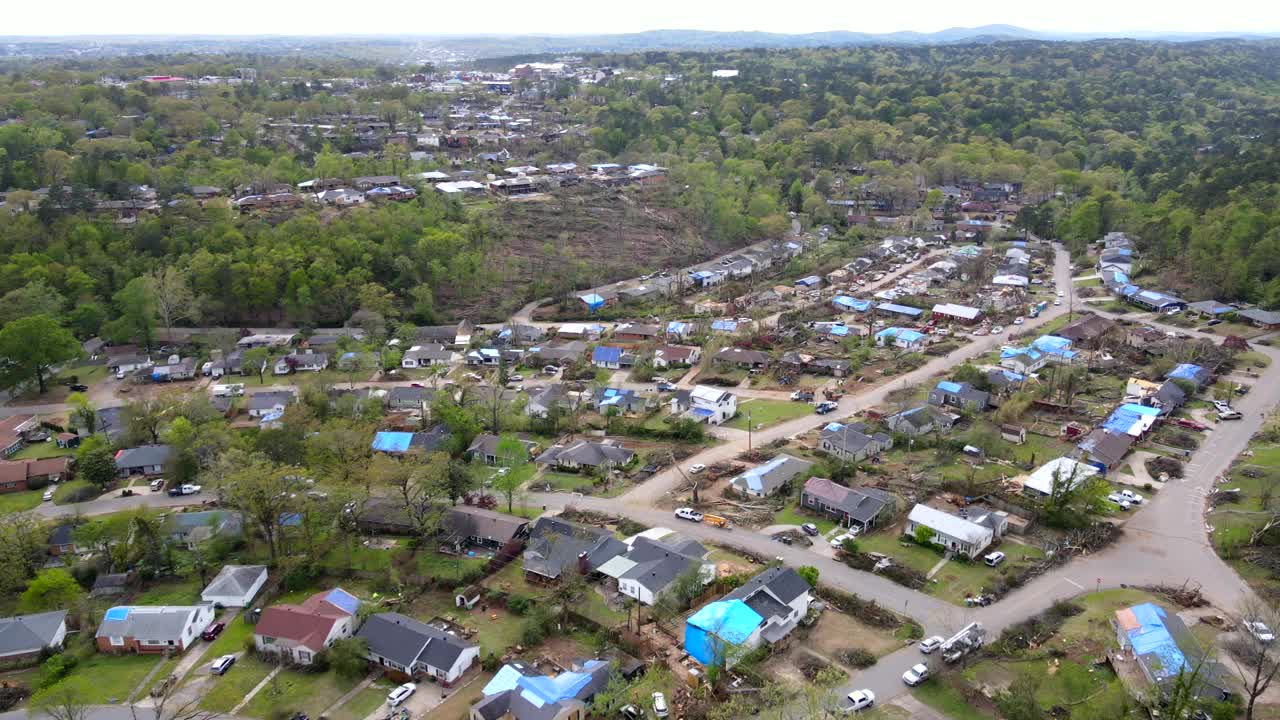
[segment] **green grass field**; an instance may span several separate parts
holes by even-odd
[[[926,586],[925,592],[952,603],[963,605],[965,596],[977,594],[987,588],[998,575],[1029,560],[1044,557],[1039,549],[1006,541],[1000,545],[999,550],[1006,553],[1007,558],[999,567],[992,568],[984,564],[980,559],[968,562],[952,560],[942,567],[933,579],[937,581]],[[885,532],[878,532],[858,540],[858,546],[864,552],[879,552],[908,567],[927,574],[943,557],[942,552],[922,547]]]
[[[756,430],[762,429],[812,413],[814,408],[806,403],[761,399],[747,399],[738,405],[737,415],[724,426],[746,431],[749,423]]]
[[[259,683],[267,676],[274,666],[252,657],[241,656],[226,674],[214,678],[198,704],[202,709],[214,712],[225,713],[230,711]],[[202,662],[188,677],[192,679],[197,678],[199,674],[207,672],[208,664]]]
[[[49,441],[31,444],[25,447],[10,458],[13,460],[38,459],[68,456],[74,455],[76,451],[74,448],[63,448],[58,446],[56,442],[49,440]]]
[[[0,513],[7,513],[22,512],[30,510],[41,504],[44,490],[32,490],[0,494]]]
[[[811,523],[817,526],[820,532],[824,535],[836,527],[836,523],[828,517],[803,511],[799,506],[797,501],[792,501],[782,510],[775,514],[771,524],[783,524],[800,525]]]
[[[80,489],[90,487],[90,483],[84,480],[74,480],[69,482],[63,483],[56,487],[53,503],[58,504],[64,504],[69,502],[71,495]]]
[[[396,686],[386,679],[379,679],[358,693],[344,704],[326,716],[332,720],[363,720],[376,711],[385,703],[388,693]]]
[[[292,712],[303,712],[312,717],[317,717],[335,701],[359,682],[360,678],[351,679],[345,678],[332,671],[323,673],[305,673],[286,669],[277,674],[249,703],[244,710],[249,716],[261,718],[273,717],[273,713],[281,709]]]

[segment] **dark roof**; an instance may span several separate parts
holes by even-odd
[[[464,651],[477,646],[443,630],[398,613],[377,613],[369,617],[356,635],[366,640],[370,652],[391,660],[402,667],[410,668],[419,661],[432,669],[449,670]]]
[[[813,588],[791,568],[783,567],[775,567],[764,571],[726,595],[724,599],[728,600],[739,599],[749,602],[751,597],[759,592],[767,592],[782,604],[788,604]],[[764,616],[766,620],[770,616]]]
[[[121,450],[116,453],[115,460],[117,467],[122,469],[157,465],[164,465],[170,458],[172,452],[169,445],[161,444],[157,445],[145,445]]]
[[[850,488],[839,485],[827,479],[815,477],[808,480],[803,489],[804,493],[824,500],[827,504],[838,508],[857,521],[865,523],[873,519],[887,506],[894,504],[893,496],[875,488]]]
[[[551,578],[557,578],[565,568],[574,566],[581,557],[585,557],[589,569],[593,570],[611,558],[626,552],[627,547],[606,529],[585,526],[550,517],[538,518],[533,526],[524,556],[524,568],[528,571]]]
[[[4,656],[32,652],[38,652],[46,647],[52,646],[58,631],[63,626],[68,610],[59,610],[44,613],[16,616],[8,618],[0,618],[0,656]]]
[[[63,524],[56,527],[49,535],[48,544],[57,546],[74,544],[73,535],[76,526],[69,524]]]
[[[469,506],[452,507],[443,520],[444,528],[458,536],[487,538],[504,544],[516,537],[523,534],[529,523],[523,518],[491,510]]]

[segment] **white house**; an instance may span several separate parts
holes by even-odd
[[[9,663],[21,660],[36,660],[45,649],[59,649],[63,646],[67,630],[65,620],[68,610],[58,610],[49,612],[4,618],[0,618],[0,662]]]
[[[951,552],[976,557],[992,543],[995,535],[993,529],[973,521],[950,514],[926,505],[918,504],[910,511],[903,534],[914,535],[918,527],[926,527],[934,532],[932,542]]]
[[[248,607],[268,578],[267,566],[257,565],[246,566],[236,565],[226,565],[221,570],[202,592],[202,601],[208,603],[225,607]]]
[[[139,653],[146,654],[181,653],[194,643],[213,620],[213,605],[192,606],[120,606],[107,609],[99,626],[95,638],[99,651],[111,653]]]
[[[679,391],[672,401],[672,414],[685,413],[697,420],[714,425],[719,425],[733,418],[737,411],[737,402],[734,394],[720,388],[698,385],[690,391]]]
[[[619,592],[646,605],[653,605],[661,594],[680,576],[694,569],[698,571],[704,585],[715,578],[716,566],[707,560],[710,551],[696,541],[683,537],[664,528],[655,528],[627,539],[628,551],[624,554],[613,557],[598,568],[598,572],[617,580]]]
[[[906,350],[917,351],[923,348],[927,336],[915,329],[896,327],[890,327],[878,331],[875,335],[876,345],[881,347],[890,346]]]
[[[408,369],[429,367],[435,365],[447,365],[455,363],[461,359],[460,355],[441,344],[427,344],[425,345],[414,345],[407,350],[402,357],[401,366]]]

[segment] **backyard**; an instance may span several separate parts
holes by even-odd
[[[521,560],[517,559],[498,572],[486,579],[483,583],[484,587],[531,598],[540,598],[548,595],[548,589],[530,584],[526,579]],[[608,607],[603,596],[597,591],[595,586],[588,584],[589,591],[573,610],[585,617],[603,626],[612,627],[626,621],[626,612],[614,610]]]
[[[1006,554],[1006,559],[1000,566],[993,568],[986,565],[980,558],[972,561],[952,560],[943,565],[925,588],[925,592],[962,606],[966,597],[981,594],[999,574],[1044,556],[1040,549],[1007,540],[997,548]],[[927,575],[943,558],[941,551],[920,546],[899,536],[896,528],[889,528],[858,539],[858,546],[861,551],[881,553],[906,566]]]
[[[744,399],[738,406],[737,415],[724,426],[740,430],[748,430],[748,422],[753,429],[759,430],[812,413],[814,409],[809,404],[789,401],[761,399]]]

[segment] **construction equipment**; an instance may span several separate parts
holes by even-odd
[[[712,526],[727,529],[730,527],[730,523],[728,519],[722,516],[707,514],[703,514],[703,522]]]
[[[940,650],[943,660],[948,663],[956,662],[969,653],[981,648],[985,638],[985,629],[981,623],[975,622],[969,624],[942,644]]]

